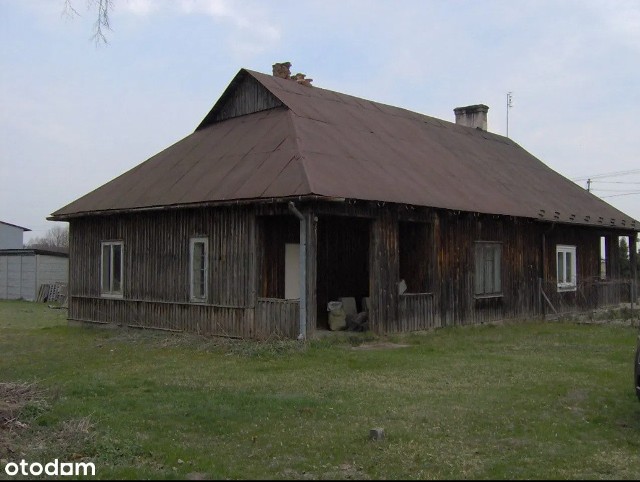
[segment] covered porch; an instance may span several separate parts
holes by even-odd
[[[348,203],[293,205],[301,218],[290,208],[261,213],[256,217],[257,249],[257,291],[255,317],[256,334],[260,337],[275,335],[291,338],[313,336],[316,332],[330,330],[328,302],[346,299],[357,314],[366,312],[368,329],[377,333],[413,331],[436,327],[434,292],[430,289],[434,282],[435,251],[433,241],[432,215],[406,216],[401,222],[395,205],[380,206],[356,202]]]

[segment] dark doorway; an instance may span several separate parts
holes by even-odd
[[[317,230],[317,329],[328,329],[328,318],[327,305],[329,301],[336,301],[342,297],[354,297],[356,301],[357,311],[363,311],[362,298],[369,296],[369,253],[370,221],[366,219],[335,216],[323,216],[318,219]]]

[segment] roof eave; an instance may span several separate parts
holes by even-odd
[[[77,218],[89,216],[115,215],[120,214],[138,212],[161,211],[166,210],[199,208],[240,205],[281,203],[294,200],[301,201],[313,201],[342,202],[346,201],[345,198],[312,194],[264,198],[240,199],[177,204],[118,209],[98,210],[69,213],[53,214],[45,219],[52,221],[66,221]]]

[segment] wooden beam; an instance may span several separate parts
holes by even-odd
[[[372,331],[379,333],[391,332],[396,331],[398,295],[399,270],[398,221],[397,213],[391,206],[387,206],[380,210],[378,217],[372,222],[370,241],[370,298],[371,302],[370,325]]]
[[[306,260],[306,310],[307,336],[309,337],[313,335],[317,327],[317,218],[314,212],[310,210],[303,213],[305,218],[307,239]]]

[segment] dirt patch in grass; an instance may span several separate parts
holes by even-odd
[[[43,392],[33,383],[0,383],[0,428],[3,430],[13,430],[29,427],[26,423],[20,420],[20,416],[24,409],[29,405],[42,405],[44,402]]]
[[[354,350],[379,350],[392,349],[405,348],[411,346],[407,344],[401,344],[389,342],[375,342],[373,343],[365,343],[358,346],[351,347]]]
[[[88,457],[83,453],[86,448],[91,446],[94,425],[90,417],[81,417],[63,421],[51,429],[38,426],[37,419],[51,408],[46,398],[47,392],[34,383],[14,382],[2,382],[0,386],[0,459],[13,459],[17,454],[42,455],[61,454],[72,460],[84,460]]]
[[[29,414],[46,408],[46,402],[44,398],[43,391],[35,383],[0,383],[0,457],[3,458],[15,452],[14,441],[16,436],[21,432],[29,428],[29,424],[27,421]]]

